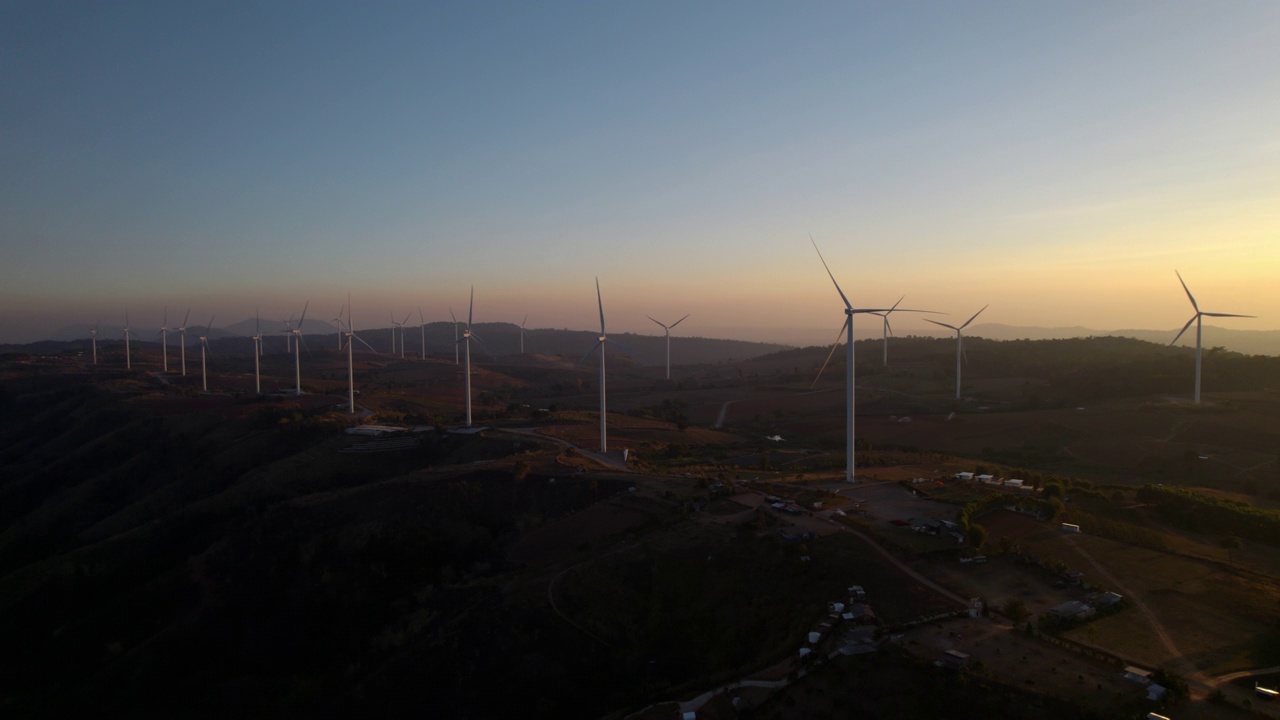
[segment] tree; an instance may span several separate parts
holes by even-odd
[[[1010,599],[1003,604],[1000,609],[1000,613],[1011,620],[1015,626],[1031,616],[1023,601],[1017,599]]]
[[[970,546],[975,552],[980,551],[987,541],[988,534],[985,528],[978,524],[974,523],[969,525],[967,532],[967,539]]]

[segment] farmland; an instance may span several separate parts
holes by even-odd
[[[1163,483],[1270,511],[1280,503],[1280,399],[1267,390],[1219,392],[1199,408],[1173,393],[1068,401],[1050,377],[977,377],[964,401],[948,398],[947,375],[923,362],[859,379],[859,484],[843,484],[843,393],[838,371],[809,386],[823,350],[680,368],[669,383],[647,368],[619,361],[610,380],[609,453],[598,453],[597,376],[555,354],[485,360],[473,371],[473,411],[482,429],[461,432],[461,371],[449,355],[418,360],[357,353],[357,415],[346,413],[345,356],[317,348],[304,369],[303,394],[252,394],[252,362],[220,356],[205,395],[196,376],[80,366],[75,359],[10,360],[2,372],[4,533],[0,545],[0,599],[6,640],[32,648],[30,666],[0,687],[18,717],[81,711],[104,696],[122,711],[148,701],[177,711],[303,713],[325,706],[411,714],[429,706],[408,680],[425,674],[449,679],[456,690],[442,711],[487,716],[503,706],[487,689],[501,675],[511,692],[538,699],[529,715],[550,718],[573,708],[611,717],[690,698],[742,678],[787,678],[803,668],[795,652],[851,584],[863,586],[883,628],[886,680],[910,676],[951,687],[927,665],[945,648],[971,654],[973,683],[1035,711],[1069,701],[1085,716],[1149,708],[1115,674],[1115,661],[1170,668],[1189,680],[1194,701],[1178,706],[1180,716],[1231,717],[1241,699],[1207,703],[1219,675],[1280,664],[1280,556],[1270,544],[1180,524],[1138,496],[1146,483]],[[858,660],[836,660],[801,683],[755,692],[763,708],[784,718],[837,701],[829,674],[866,672]],[[1043,637],[1029,631],[1057,605],[1112,589],[1129,600],[1119,610]],[[1021,478],[1041,489],[1031,493],[954,480],[958,470]],[[267,356],[264,389],[292,388],[291,357]],[[393,444],[342,432],[359,422],[406,427]],[[953,614],[969,598],[982,598],[987,616],[916,624],[918,618]],[[982,536],[949,530],[969,502],[984,508],[970,519]],[[815,534],[799,543],[783,543],[780,531],[794,524]],[[209,645],[205,659],[180,654],[193,642]],[[1062,533],[1060,522],[1078,522],[1083,534]]]

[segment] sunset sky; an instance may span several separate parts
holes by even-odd
[[[1204,309],[1259,316],[1213,323],[1243,330],[1280,329],[1280,4],[1274,1],[1160,2],[767,3],[739,2],[336,3],[322,2],[3,2],[0,14],[0,341],[29,341],[81,322],[159,326],[165,305],[232,322],[253,316],[288,317],[309,300],[316,317],[331,318],[351,291],[359,327],[386,327],[390,311],[446,320],[476,286],[476,319],[589,330],[597,323],[594,278],[599,277],[611,331],[662,332],[645,315],[667,321],[691,314],[677,334],[819,343],[835,337],[842,307],[808,239],[811,233],[853,303],[938,309],[958,323],[988,303],[982,321],[1018,325],[1179,329],[1192,312],[1173,272],[1179,269]],[[904,316],[894,327],[901,335],[927,326]],[[879,334],[872,317],[857,332]]]

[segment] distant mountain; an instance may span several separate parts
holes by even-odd
[[[222,327],[214,327],[207,335],[211,340],[233,337],[252,337],[255,330],[255,319],[248,319]],[[47,340],[54,342],[69,342],[89,339],[94,326],[89,324],[78,324],[61,327]],[[161,336],[158,326],[133,324],[131,328],[131,339],[141,342],[159,342]],[[325,321],[310,319],[305,320],[304,333],[308,335],[335,334],[339,329]],[[98,340],[105,342],[123,339],[123,324],[104,324],[98,326]],[[277,319],[269,320],[264,317],[261,321],[261,332],[268,337],[283,334],[284,323]],[[198,336],[205,333],[205,318],[198,321],[188,320],[187,333],[189,343],[194,342]],[[169,329],[169,344],[177,344],[180,336],[176,330],[180,318]]]
[[[1178,328],[1166,330],[1121,329],[1117,330],[1099,330],[1078,326],[1051,328],[984,323],[971,326],[965,333],[969,336],[978,336],[996,340],[1029,339],[1033,340],[1087,337],[1127,337],[1162,344],[1169,344],[1178,333]],[[1241,330],[1224,328],[1205,324],[1203,328],[1202,348],[1218,347],[1248,355],[1280,355],[1280,330]],[[1178,345],[1194,347],[1195,343],[1194,326],[1179,339]]]

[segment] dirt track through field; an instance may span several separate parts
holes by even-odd
[[[1176,672],[1188,680],[1194,696],[1201,697],[1211,692],[1214,685],[1178,648],[1172,638],[1158,619],[1142,599],[1098,562],[1083,548],[1078,545],[1077,536],[1066,534],[1062,536],[1072,548],[1096,569],[1099,575],[1133,603],[1135,608],[1144,616],[1172,657],[1172,662],[1177,665]]]

